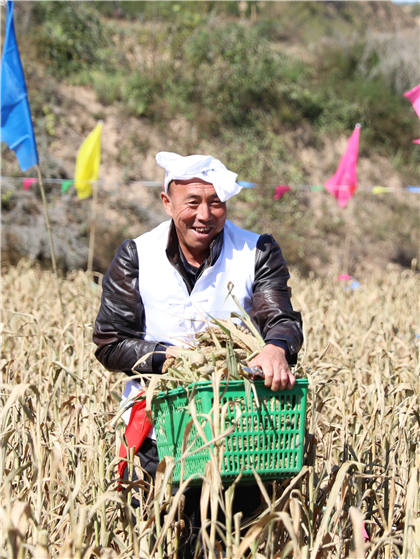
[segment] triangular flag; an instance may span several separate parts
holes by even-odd
[[[384,193],[388,193],[390,192],[388,187],[380,186],[373,186],[372,188],[372,192],[375,196],[376,195]]]
[[[257,185],[255,183],[247,181],[237,181],[237,185],[238,184],[245,188],[253,188]]]
[[[354,193],[357,187],[357,168],[358,152],[360,137],[360,124],[357,124],[353,132],[348,141],[346,149],[339,163],[336,173],[329,180],[324,183],[325,188],[336,197],[340,207],[344,208]]]
[[[24,190],[29,190],[30,186],[38,181],[37,180],[36,178],[24,178],[23,181],[23,186]]]
[[[291,190],[291,187],[287,185],[279,185],[275,188],[275,192],[273,198],[275,199],[279,199],[287,192]]]
[[[21,170],[25,171],[38,163],[38,155],[27,94],[27,90],[22,65],[20,59],[15,32],[13,14],[14,6],[12,1],[7,1],[6,29],[1,64],[1,140],[7,143],[10,149],[15,151]]]
[[[420,84],[419,84],[412,89],[404,93],[404,96],[409,99],[412,104],[413,107],[419,118],[420,118]]]
[[[82,144],[78,152],[76,164],[74,184],[78,194],[78,199],[83,199],[89,197],[92,193],[92,182],[97,180],[99,171],[100,158],[101,136],[102,122],[99,122],[93,131],[89,135]]]
[[[72,186],[73,182],[72,180],[63,180],[61,183],[61,192],[64,193]]]

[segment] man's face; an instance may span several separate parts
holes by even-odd
[[[161,198],[167,214],[173,219],[181,248],[188,262],[193,265],[199,266],[207,256],[210,243],[223,228],[226,220],[226,204],[220,201],[216,193],[213,185],[197,178],[172,181],[168,193],[161,192]]]

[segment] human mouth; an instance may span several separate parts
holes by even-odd
[[[197,233],[202,234],[209,234],[211,230],[211,228],[209,227],[194,227],[194,229]]]

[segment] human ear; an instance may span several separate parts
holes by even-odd
[[[160,194],[160,195],[165,211],[169,217],[172,217],[172,207],[170,198],[166,192],[162,191]]]

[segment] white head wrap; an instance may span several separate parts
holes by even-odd
[[[239,192],[243,187],[236,182],[237,174],[229,170],[218,160],[209,155],[194,155],[184,156],[171,152],[159,152],[156,156],[156,160],[159,166],[163,167],[165,171],[164,190],[167,191],[169,183],[173,180],[185,180],[195,178],[199,178],[210,183],[214,186],[216,193],[220,200],[224,202]]]

